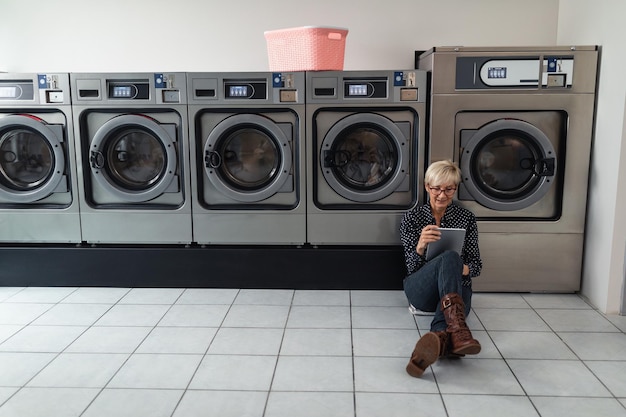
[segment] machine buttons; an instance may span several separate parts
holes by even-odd
[[[49,103],[63,103],[64,101],[64,95],[63,91],[46,91],[46,102]]]
[[[566,74],[548,74],[547,77],[547,85],[546,85],[548,88],[553,87],[565,87],[566,85]]]
[[[166,103],[179,103],[180,101],[180,91],[178,90],[163,90],[162,93],[163,102]]]
[[[416,88],[402,88],[400,94],[400,100],[403,101],[417,101],[418,99],[418,89]]]

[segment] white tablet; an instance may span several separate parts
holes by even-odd
[[[458,228],[440,228],[438,229],[441,233],[441,238],[437,241],[429,243],[426,250],[426,260],[429,260],[437,256],[447,250],[453,250],[460,254],[463,247],[466,230]]]

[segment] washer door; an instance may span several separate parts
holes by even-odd
[[[491,209],[505,211],[520,210],[537,202],[547,193],[556,177],[557,171],[557,161],[555,151],[549,139],[541,130],[529,123],[520,120],[502,119],[487,124],[477,130],[461,130],[461,142],[463,149],[461,159],[461,167],[463,174],[463,185],[474,200]]]
[[[210,132],[204,147],[204,161],[205,173],[212,185],[223,194],[234,200],[242,202],[256,202],[264,200],[279,192],[289,192],[293,190],[291,143],[293,126],[289,123],[276,123],[263,116],[251,114],[237,114],[224,119]]]
[[[93,176],[99,185],[116,196],[128,202],[145,202],[153,199],[166,192],[179,192],[179,187],[177,179],[176,129],[175,125],[161,125],[152,118],[142,115],[131,115],[127,114],[114,117],[102,125],[95,133],[90,147],[90,165]]]
[[[18,203],[32,203],[47,197],[55,192],[67,192],[67,181],[65,177],[65,157],[62,144],[63,138],[63,127],[59,125],[49,125],[42,120],[34,116],[26,114],[15,114],[0,118],[0,197],[5,200]]]
[[[397,191],[404,182],[408,171],[407,138],[398,124],[383,116],[369,113],[358,113],[346,117],[340,120],[330,128],[321,145],[320,165],[323,176],[332,189],[341,196],[355,202],[372,202],[380,200]]]

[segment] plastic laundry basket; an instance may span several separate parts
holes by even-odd
[[[349,30],[344,28],[322,27],[314,27],[309,26],[269,31],[264,32],[266,37],[270,71],[308,71],[331,70],[343,70],[345,49],[345,41]]]

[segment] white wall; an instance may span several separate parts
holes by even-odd
[[[46,71],[86,72],[125,71],[226,71],[268,70],[264,31],[305,25],[346,27],[350,30],[347,40],[345,69],[401,69],[414,67],[414,51],[442,45],[547,45],[556,43],[558,0],[438,0],[262,0],[57,0],[45,2],[40,0],[0,0],[0,70],[15,72]]]
[[[623,142],[625,113],[626,79],[624,72],[626,65],[626,55],[623,50],[626,31],[623,18],[626,14],[626,2],[619,0],[590,1],[586,0],[560,0],[558,35],[558,44],[597,44],[602,46],[595,135],[592,155],[582,292],[600,310],[611,313],[619,313],[624,275],[624,258],[626,239],[626,155],[626,147]]]

